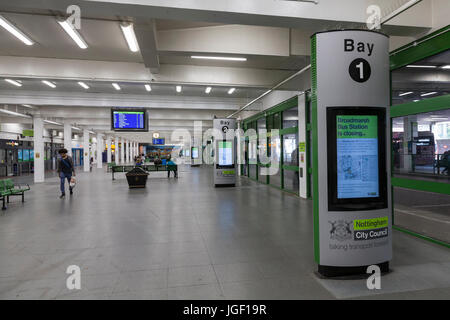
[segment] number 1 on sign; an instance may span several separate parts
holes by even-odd
[[[359,70],[360,74],[360,79],[364,79],[364,66],[363,62],[361,62],[356,66]]]

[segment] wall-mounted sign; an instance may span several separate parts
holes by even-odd
[[[25,128],[22,132],[22,136],[27,137],[34,137],[34,130],[26,129]]]

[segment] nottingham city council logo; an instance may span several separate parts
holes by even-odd
[[[331,225],[330,235],[330,239],[335,240],[342,241],[352,239],[352,232],[350,226],[352,222],[348,222],[343,220],[339,220],[337,221],[328,221]]]

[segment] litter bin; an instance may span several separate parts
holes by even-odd
[[[146,171],[139,167],[136,167],[126,173],[127,180],[128,182],[129,188],[145,188],[147,180],[149,173],[146,172]]]

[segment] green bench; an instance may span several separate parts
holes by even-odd
[[[2,210],[7,210],[6,203],[9,203],[9,197],[12,196],[22,196],[22,202],[24,202],[24,194],[25,192],[30,190],[30,188],[28,184],[27,183],[26,187],[22,187],[19,185],[14,185],[14,182],[10,179],[2,179],[4,180],[0,180],[0,196],[2,200]]]
[[[141,165],[140,167],[146,171],[150,173],[153,172],[160,172],[175,171],[177,176],[177,165]],[[112,180],[115,180],[115,173],[122,172],[126,173],[136,167],[137,166],[131,165],[122,165],[118,166],[112,166],[111,170],[112,174]]]

